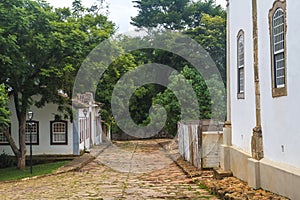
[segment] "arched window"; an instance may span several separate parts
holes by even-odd
[[[270,27],[271,54],[272,72],[272,96],[274,97],[283,96],[287,96],[286,81],[286,47],[285,49],[286,43],[286,31],[285,8],[285,2],[279,1],[274,3],[273,7],[270,11],[269,15]]]
[[[245,86],[245,73],[244,66],[245,68],[244,49],[244,32],[241,30],[240,30],[237,37],[237,88],[238,98],[244,98]]]
[[[278,9],[277,9],[273,16],[272,28],[273,30],[272,38],[273,40],[273,47],[274,67],[274,83],[275,88],[280,88],[285,86],[285,66],[284,45],[284,14],[283,10],[280,8]]]

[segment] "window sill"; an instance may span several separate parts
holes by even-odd
[[[244,92],[242,93],[238,93],[237,96],[238,99],[245,99],[245,93]]]
[[[55,143],[51,142],[50,145],[67,145],[69,144],[65,142],[63,143]]]
[[[11,145],[8,143],[0,143],[0,146],[4,145],[3,146]]]
[[[281,88],[272,88],[272,97],[274,98],[283,96],[287,96],[287,88],[285,87]]]

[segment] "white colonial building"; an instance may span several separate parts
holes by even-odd
[[[225,170],[231,171],[233,175],[245,181],[254,188],[262,188],[288,197],[292,199],[300,199],[300,128],[298,118],[300,114],[300,42],[300,17],[300,0],[227,0],[228,21],[227,28],[228,55],[227,60],[228,111],[227,122],[224,129],[224,141],[222,146],[221,167]]]
[[[60,117],[61,113],[57,111],[58,105],[52,104],[48,104],[41,108],[39,108],[32,106],[31,110],[34,114],[32,121],[27,121],[26,126],[26,133],[27,155],[29,154],[30,134],[30,122],[31,124],[31,129],[33,149],[33,155],[79,155],[81,151],[90,149],[94,145],[101,143],[103,138],[101,122],[101,118],[99,114],[100,108],[100,104],[94,101],[92,93],[86,93],[84,94],[79,94],[76,98],[72,100],[74,112],[73,121]],[[13,98],[11,98],[9,104],[9,108],[11,112],[11,121],[10,132],[16,144],[19,144],[18,122],[14,106]],[[13,152],[4,134],[0,132],[0,153],[5,153],[13,156]]]

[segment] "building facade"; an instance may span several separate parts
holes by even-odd
[[[30,138],[30,131],[32,135],[33,155],[79,155],[81,151],[88,150],[94,145],[101,143],[103,138],[101,122],[101,118],[99,114],[100,108],[99,103],[95,102],[91,93],[86,93],[77,95],[76,99],[73,99],[73,112],[74,110],[73,120],[65,119],[61,116],[62,113],[58,112],[58,105],[50,103],[41,108],[33,106],[29,109],[34,113],[32,121],[26,120],[26,134],[25,138],[27,149],[27,154],[29,154]],[[18,122],[14,106],[13,98],[11,98],[9,102],[9,108],[11,112],[11,124],[9,130],[16,144],[19,144]],[[13,156],[13,152],[4,134],[0,132],[0,153],[5,153]]]
[[[298,187],[300,183],[300,126],[298,126],[298,117],[300,110],[298,103],[300,99],[300,70],[298,61],[300,49],[298,45],[300,30],[299,11],[300,1],[294,0],[265,0],[261,1],[255,0],[228,0],[227,9],[227,44],[227,71],[228,113],[227,120],[224,130],[224,138],[221,155],[221,168],[231,171],[233,175],[247,182],[251,187],[266,189],[293,199],[300,199],[300,191]]]

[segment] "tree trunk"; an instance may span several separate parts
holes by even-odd
[[[13,152],[14,152],[14,153],[17,158],[17,154],[19,153],[19,150],[14,141],[12,137],[9,132],[9,128],[7,127],[3,132],[3,133],[7,139],[11,147]]]
[[[14,91],[13,95],[16,112],[17,117],[19,126],[18,128],[19,138],[19,149],[16,145],[13,139],[10,134],[6,131],[5,135],[8,140],[11,147],[16,157],[17,163],[17,167],[22,170],[24,170],[26,166],[26,145],[25,141],[26,129],[26,115],[28,107],[28,96],[25,96],[17,91]],[[21,95],[21,99],[19,98],[19,94]]]
[[[12,137],[9,133],[8,129],[4,130],[6,131],[3,131],[4,134],[8,140],[9,143],[16,157],[17,163],[17,167],[20,169],[24,170],[26,166],[25,162],[26,154],[26,147],[25,149],[25,153],[23,150],[23,156],[21,150],[19,149],[18,148],[15,143]]]
[[[26,161],[25,163],[26,159],[26,156],[21,154],[22,153],[18,154],[17,159],[17,165],[18,169],[23,170],[25,170],[26,166]]]

